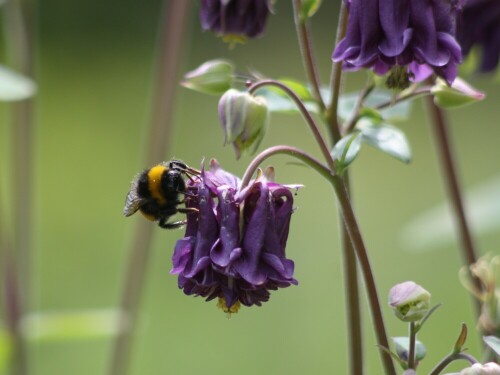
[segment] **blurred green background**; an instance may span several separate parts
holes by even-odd
[[[111,2],[46,0],[37,4],[37,82],[40,88],[36,99],[35,169],[31,186],[35,196],[33,281],[35,290],[33,306],[36,311],[65,311],[114,308],[118,304],[131,234],[139,215],[126,220],[121,213],[131,178],[148,165],[143,165],[154,75],[155,40],[162,2]],[[169,275],[173,245],[183,232],[156,230],[132,361],[132,374],[333,374],[347,374],[346,323],[336,207],[332,189],[313,171],[291,164],[287,157],[273,158],[279,182],[307,185],[298,193],[288,246],[288,256],[295,261],[298,286],[272,293],[271,300],[259,308],[244,308],[229,320],[212,302],[206,303],[200,298],[186,297],[177,287],[176,277]],[[413,148],[413,163],[406,165],[365,146],[351,170],[356,211],[374,269],[389,335],[406,336],[406,326],[395,319],[386,306],[387,291],[396,283],[412,279],[432,292],[433,302],[444,304],[418,336],[428,347],[428,356],[421,365],[425,373],[450,350],[464,321],[472,331],[475,325],[468,293],[461,286],[456,275],[461,264],[455,239],[424,252],[411,252],[400,236],[403,229],[414,216],[443,202],[445,198],[432,138],[421,101],[413,105],[411,121],[400,124]],[[189,34],[186,39],[179,76],[207,60],[219,57],[231,58],[242,72],[249,66],[272,77],[293,77],[304,80],[289,1],[277,2],[275,15],[269,18],[265,37],[230,50],[220,39],[201,31],[197,18],[198,2],[191,8]],[[463,186],[469,189],[500,174],[498,81],[473,79],[475,85],[489,94],[484,102],[449,113]],[[217,116],[217,98],[206,96],[178,87],[175,103],[174,127],[166,160],[174,156],[196,167],[203,159],[217,158],[224,168],[241,176],[251,157],[235,161],[232,147],[222,147],[223,139]],[[29,345],[31,374],[104,374],[110,354],[111,338],[91,338],[83,340],[38,340]],[[313,21],[314,38],[321,78],[328,81],[339,1],[325,1]],[[272,115],[272,125],[260,149],[277,144],[291,144],[320,156],[306,126],[298,116]],[[2,192],[8,191],[10,125],[4,104],[0,136]],[[378,374],[382,371],[365,302],[364,327],[368,374]],[[476,237],[481,252],[498,252],[499,229]],[[366,77],[362,74],[348,74],[343,88],[348,91],[359,89]],[[472,354],[477,354],[479,340],[472,332],[467,345]]]

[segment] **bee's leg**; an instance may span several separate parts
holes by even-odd
[[[199,209],[193,207],[189,207],[187,208],[177,208],[177,211],[181,213],[199,213]]]
[[[169,223],[165,221],[168,219],[164,218],[161,218],[158,223],[158,224],[161,228],[168,229],[175,229],[180,228],[186,224],[186,220],[180,221]]]

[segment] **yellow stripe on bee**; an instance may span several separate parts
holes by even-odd
[[[157,165],[153,167],[148,171],[148,184],[149,190],[153,198],[160,204],[165,204],[166,201],[161,192],[161,178],[163,174],[168,169],[162,165]]]

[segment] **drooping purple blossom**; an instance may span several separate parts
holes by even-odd
[[[498,66],[500,59],[500,0],[468,0],[463,7],[463,11],[458,24],[457,38],[462,48],[463,57],[467,56],[474,46],[480,47],[482,54],[479,70],[485,73],[494,71]]]
[[[171,273],[178,275],[178,284],[185,294],[205,297],[207,301],[218,297],[225,312],[236,312],[240,303],[246,306],[260,305],[269,299],[270,291],[298,284],[293,277],[294,263],[286,257],[285,250],[293,207],[293,195],[289,187],[272,182],[272,175],[260,176],[244,189],[240,189],[240,179],[223,170],[216,161],[211,161],[210,171],[202,171],[201,178],[189,183],[186,195],[186,206],[199,210],[187,213],[187,223],[185,237],[177,241],[172,259],[174,264]]]
[[[358,70],[362,68],[369,68],[379,75],[383,75],[394,67],[404,67],[409,75],[415,80],[421,80],[433,72],[451,84],[457,75],[457,66],[461,61],[461,52],[459,44],[454,39],[456,10],[447,0],[346,0],[349,11],[349,16],[345,38],[337,45],[332,56],[335,62],[343,61],[343,68],[349,70]]]
[[[201,24],[204,31],[210,30],[223,37],[238,38],[254,38],[260,36],[264,30],[267,17],[272,10],[271,4],[270,0],[201,0],[200,16]]]

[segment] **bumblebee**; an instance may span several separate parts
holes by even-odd
[[[157,221],[159,226],[166,229],[173,229],[178,228],[184,225],[185,221],[168,222],[169,218],[178,213],[186,213],[194,210],[189,208],[181,208],[177,207],[185,201],[179,199],[179,195],[186,193],[186,185],[184,177],[198,176],[200,172],[189,167],[180,160],[172,160],[169,162],[163,162],[150,168],[145,170],[134,178],[131,184],[130,190],[127,195],[123,212],[126,217],[130,216],[139,211],[148,219],[152,221]]]

